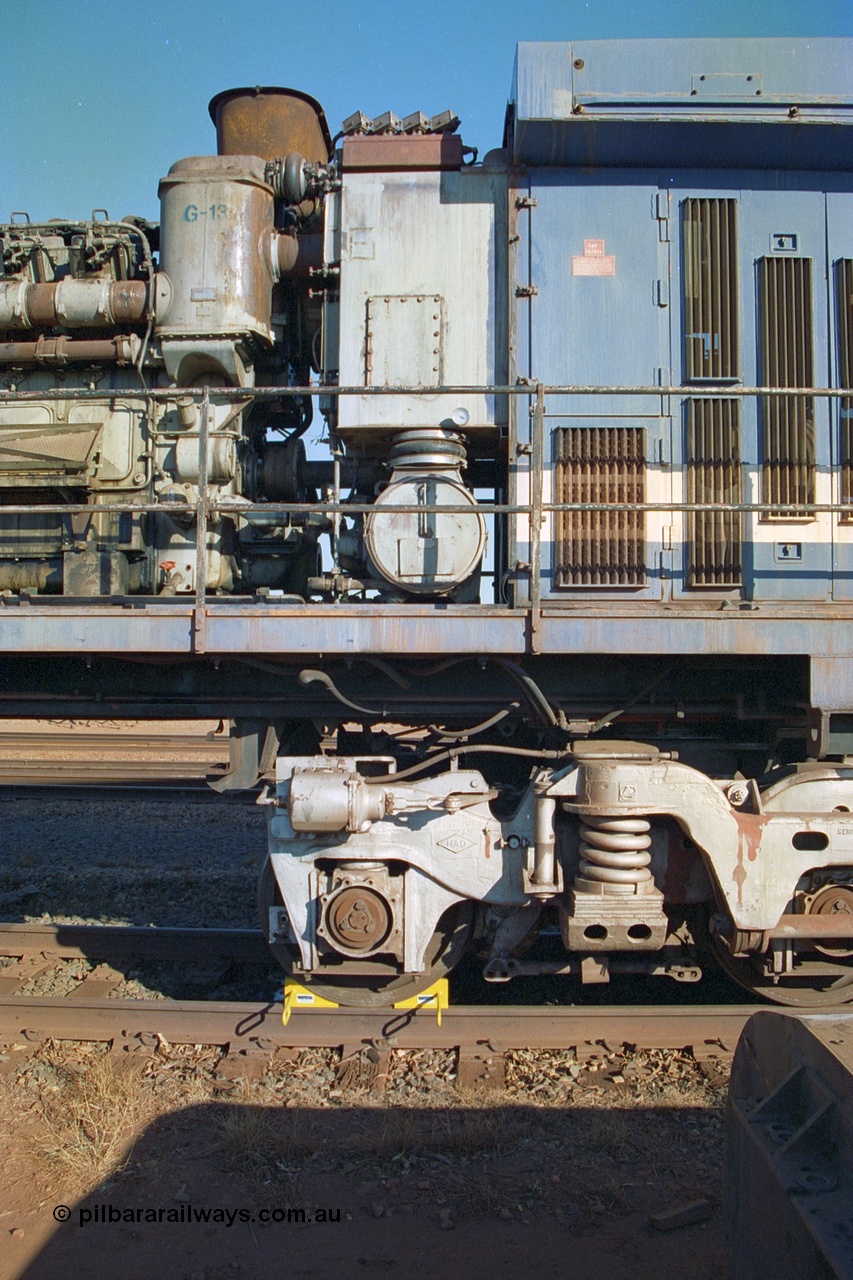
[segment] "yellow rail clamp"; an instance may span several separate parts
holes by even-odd
[[[431,1007],[435,1008],[437,1026],[441,1027],[441,1010],[449,1008],[449,988],[448,979],[443,978],[438,980],[429,987],[415,996],[401,1001],[395,1002],[393,1008],[400,1009]]]
[[[282,1024],[286,1026],[294,1009],[300,1009],[335,1008],[339,1007],[337,1003],[322,997],[290,978],[285,978],[282,1017]]]

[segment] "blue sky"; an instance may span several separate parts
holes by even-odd
[[[324,104],[333,134],[345,116],[360,108],[371,116],[389,108],[401,115],[420,109],[432,114],[451,106],[462,118],[465,141],[484,151],[499,144],[517,41],[620,37],[715,36],[853,36],[853,0],[701,0],[471,0],[453,5],[376,0],[363,4],[340,0],[236,0],[31,0],[25,5],[6,0],[0,18],[6,53],[0,87],[0,222],[13,210],[27,210],[35,221],[51,217],[88,218],[93,207],[106,208],[113,218],[135,213],[157,218],[157,182],[176,158],[215,151],[215,136],[207,111],[208,100],[219,90],[246,84],[289,85],[309,92]]]

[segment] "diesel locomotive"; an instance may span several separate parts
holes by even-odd
[[[36,223],[16,212],[0,230],[0,715],[230,719],[230,765],[218,790],[261,788],[270,836],[258,893],[262,928],[285,970],[331,1000],[383,1004],[420,991],[472,951],[493,983],[549,972],[601,983],[622,971],[694,981],[710,953],[742,984],[781,1003],[819,1005],[853,999],[853,46],[845,40],[671,40],[519,44],[502,144],[482,155],[464,143],[455,114],[351,115],[334,139],[319,103],[302,91],[265,87],[226,90],[210,102],[217,154],[179,159],[159,183],[160,222],[134,215]]]

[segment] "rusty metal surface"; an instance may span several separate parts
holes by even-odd
[[[652,1048],[692,1048],[697,1057],[732,1052],[744,1024],[756,1010],[754,1006],[657,1007],[653,1006],[571,1008],[567,1007],[459,1006],[443,1010],[441,1027],[427,1007],[414,1010],[339,1008],[296,1012],[283,1028],[281,1003],[218,1003],[198,1001],[135,1000],[41,999],[8,996],[0,1000],[0,1037],[19,1036],[25,1033],[66,1040],[105,1040],[160,1032],[170,1043],[239,1045],[261,1036],[278,1047],[330,1047],[383,1041],[395,1048],[449,1048],[490,1044],[496,1053],[516,1048],[561,1049],[603,1041]]]
[[[396,171],[408,169],[431,169],[448,170],[461,168],[463,150],[461,137],[454,134],[431,134],[352,137],[344,139],[342,147],[342,166],[344,171]]]
[[[265,183],[263,164],[250,153],[237,156],[191,157],[174,163],[158,188],[161,202],[161,268],[171,281],[173,297],[162,315],[158,313],[157,333],[165,338],[184,337],[204,351],[204,342],[196,340],[200,325],[207,335],[223,334],[233,337],[252,332],[272,342],[270,323],[273,274],[271,251],[274,216],[273,190]],[[206,217],[217,222],[217,234],[208,233]],[[174,376],[180,382],[182,371],[179,366]]]
[[[790,914],[781,916],[775,928],[769,932],[772,938],[802,938],[838,940],[853,939],[853,913],[848,905],[839,909],[827,908],[827,914],[816,913]],[[843,887],[831,890],[841,897]]]
[[[40,337],[37,341],[0,343],[0,363],[61,365],[73,361],[101,362],[124,364],[132,364],[137,358],[140,348],[140,339],[134,335],[117,335],[110,339],[74,339],[62,336],[53,338]]]
[[[270,961],[270,952],[262,933],[257,930],[221,930],[64,924],[35,925],[2,923],[0,927],[0,955],[20,957],[46,954],[59,959],[78,958],[98,959],[137,956],[170,958],[179,950],[182,958],[228,957],[246,962]]]
[[[266,160],[287,156],[289,152],[296,151],[309,161],[326,162],[332,153],[332,141],[322,108],[316,100],[298,90],[278,87],[233,88],[218,94],[209,103],[209,111],[217,132],[217,149],[219,154],[257,155]]]
[[[58,761],[54,759],[42,760],[0,761],[0,788],[29,785],[48,788],[58,786],[96,786],[110,788],[117,785],[152,784],[217,778],[224,775],[226,753],[220,753],[216,761],[158,761],[154,760],[122,761]]]
[[[469,606],[419,607],[308,605],[274,606],[221,601],[204,605],[206,652],[219,654],[268,653],[277,657],[394,652],[413,654],[468,653],[521,654],[532,651],[528,611]],[[543,654],[585,652],[681,654],[687,652],[763,654],[808,653],[815,661],[849,658],[849,629],[838,624],[853,619],[851,605],[837,604],[819,608],[768,606],[745,613],[669,607],[651,616],[639,606],[604,603],[542,607],[536,649]],[[133,609],[99,603],[88,605],[60,598],[47,602],[14,604],[3,607],[0,652],[17,653],[21,651],[115,653],[195,653],[193,627],[195,612],[191,604],[133,604]]]
[[[116,324],[137,323],[147,318],[149,288],[144,280],[79,279],[72,277],[65,277],[58,281],[47,283],[26,283],[16,279],[0,284],[0,328],[28,329],[61,325],[72,327],[108,327]]]

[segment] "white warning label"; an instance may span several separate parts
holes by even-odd
[[[605,254],[605,243],[603,239],[585,239],[583,243],[584,255],[572,255],[572,276],[615,276],[615,256]]]

